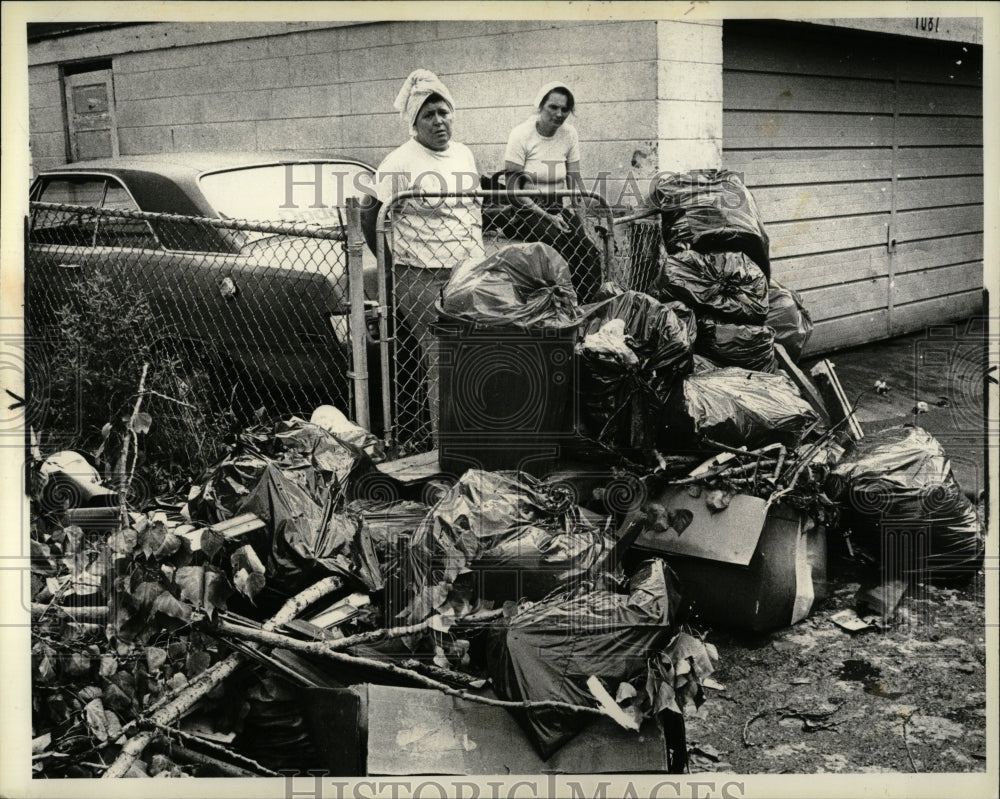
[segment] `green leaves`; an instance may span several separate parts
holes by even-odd
[[[646,686],[647,695],[655,714],[666,708],[678,714],[686,712],[690,708],[697,709],[704,701],[703,683],[714,671],[712,660],[719,658],[715,647],[690,634],[682,632],[675,637],[664,651],[650,660]]]
[[[180,599],[204,611],[211,619],[218,609],[224,609],[228,598],[233,592],[224,575],[212,566],[185,566],[177,569],[173,579],[180,590]]]
[[[169,530],[162,521],[155,521],[138,534],[138,543],[139,551],[149,559],[164,560],[178,551],[182,546],[184,540]]]
[[[132,416],[130,423],[131,429],[136,433],[145,433],[149,432],[152,422],[152,418],[149,413],[139,412]]]

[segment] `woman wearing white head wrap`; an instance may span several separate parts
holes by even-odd
[[[511,131],[505,153],[505,171],[508,175],[508,186],[548,190],[584,188],[580,172],[580,155],[578,135],[575,127],[565,121],[575,108],[575,97],[565,83],[556,81],[541,87],[535,98],[534,105],[537,111]],[[547,201],[522,200],[500,218],[501,230],[509,237],[546,243],[556,248],[569,262],[579,298],[586,303],[601,283],[600,254],[586,232],[584,207],[575,202],[573,212],[563,207],[562,200],[553,198]]]
[[[410,125],[411,131],[415,133],[416,118],[421,107],[431,95],[438,95],[450,108],[454,113],[454,102],[447,88],[434,73],[424,69],[416,69],[409,75],[400,89],[394,102],[394,108],[399,111],[403,119]]]
[[[393,205],[391,251],[394,299],[398,316],[419,342],[426,361],[427,392],[432,432],[437,429],[437,367],[430,327],[435,318],[435,305],[453,267],[483,254],[481,211],[477,197],[414,197]],[[364,212],[365,233],[370,247],[375,251],[375,225],[381,204],[389,204],[400,191],[414,189],[438,194],[463,192],[478,188],[480,179],[473,155],[467,146],[451,139],[455,105],[449,90],[433,72],[418,68],[406,78],[393,104],[409,127],[412,138],[389,154],[379,165],[376,174],[377,202]],[[399,424],[409,427],[415,439],[428,430],[412,430],[420,426],[417,419],[399,418]],[[411,375],[421,354],[410,354]]]

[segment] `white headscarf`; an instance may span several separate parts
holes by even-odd
[[[536,96],[534,103],[534,110],[537,112],[547,94],[556,89],[562,89],[572,94],[572,92],[566,84],[562,82],[557,81],[548,83],[541,88]]]
[[[426,99],[432,94],[439,94],[454,112],[454,103],[448,89],[433,72],[425,69],[416,69],[405,80],[394,102],[394,107],[405,121],[409,123],[412,132],[415,128],[415,122],[419,111]]]

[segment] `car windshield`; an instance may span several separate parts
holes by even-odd
[[[200,179],[200,187],[207,200],[220,215],[227,218],[271,223],[278,222],[311,223],[326,227],[338,227],[342,224],[345,202],[348,197],[364,197],[372,183],[369,170],[364,166],[341,162],[312,162],[308,163],[288,163],[237,169],[203,175]],[[249,235],[254,239],[268,234],[258,233]]]

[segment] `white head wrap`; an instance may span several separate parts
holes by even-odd
[[[405,80],[394,102],[394,107],[405,121],[409,123],[411,130],[414,129],[417,115],[422,105],[431,94],[439,94],[454,111],[454,103],[448,89],[433,72],[425,69],[416,69]]]
[[[536,96],[534,103],[534,109],[537,111],[541,105],[547,94],[556,89],[562,89],[572,94],[572,92],[566,84],[562,82],[557,81],[548,83],[541,88]]]

